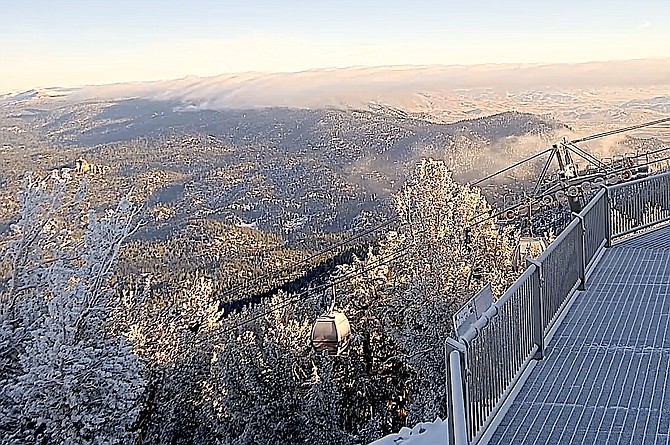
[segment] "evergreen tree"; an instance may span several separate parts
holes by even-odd
[[[271,444],[298,443],[329,444],[351,444],[352,437],[341,428],[340,421],[343,407],[338,383],[333,375],[334,358],[313,354],[309,341],[312,317],[304,316],[313,310],[300,304],[286,305],[286,299],[292,298],[281,293],[272,299],[269,305],[276,310],[268,311],[267,305],[249,309],[226,320],[230,327],[244,320],[254,320],[236,328],[229,327],[223,334],[213,357],[207,397],[218,422],[218,431],[223,443],[240,444],[264,443]]]
[[[83,213],[84,187],[72,194],[69,176],[53,173],[50,178],[40,179],[27,175],[19,198],[21,204],[20,219],[13,227],[13,238],[8,242],[5,257],[10,263],[10,276],[1,293],[0,348],[10,353],[5,356],[3,366],[10,371],[1,375],[0,402],[2,443],[64,443],[68,444],[107,443],[132,443],[136,421],[144,388],[144,380],[140,377],[142,364],[124,339],[109,335],[107,321],[112,301],[112,292],[108,280],[114,260],[123,241],[132,233],[137,209],[125,199],[99,219],[93,210]],[[79,222],[87,218],[87,224],[80,236]]]
[[[401,222],[398,230],[387,233],[377,252],[370,254],[366,261],[342,267],[341,274],[360,273],[346,284],[346,294],[351,296],[346,309],[352,317],[352,324],[362,330],[365,348],[359,352],[369,364],[369,374],[379,376],[392,370],[396,373],[385,384],[388,410],[378,409],[372,417],[379,419],[390,414],[412,424],[421,421],[431,421],[446,414],[444,387],[444,367],[443,346],[445,338],[452,333],[452,315],[485,281],[490,281],[495,293],[500,294],[512,280],[513,276],[509,266],[512,249],[506,234],[499,233],[492,221],[478,222],[488,216],[489,206],[479,189],[456,183],[443,161],[424,159],[396,196],[395,203]],[[397,429],[397,422],[392,428],[382,427],[384,433]],[[374,380],[366,377],[368,384]]]
[[[210,366],[214,341],[220,327],[217,310],[218,303],[213,292],[213,281],[208,277],[198,272],[187,276],[180,284],[180,291],[174,292],[152,291],[151,276],[143,281],[124,283],[119,296],[121,303],[114,317],[115,329],[133,341],[136,353],[146,361],[148,389],[139,426],[142,444],[186,444],[195,443],[200,444],[217,443],[215,428],[216,420],[212,415],[204,396],[209,386]]]
[[[408,422],[429,421],[446,414],[443,379],[444,373],[443,343],[452,330],[452,315],[484,282],[489,281],[498,295],[507,287],[513,277],[509,266],[512,250],[507,236],[499,232],[492,220],[488,219],[490,208],[480,190],[454,181],[452,174],[442,161],[424,159],[396,197],[396,207],[405,226],[405,241],[398,247],[408,249],[406,268],[407,284],[389,299],[388,304],[397,309],[397,314],[387,326],[402,348],[404,354],[415,375],[408,384],[411,397],[408,413]]]

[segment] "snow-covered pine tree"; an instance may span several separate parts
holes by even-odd
[[[374,403],[372,391],[367,390],[369,407],[374,412],[362,434],[372,434],[377,428],[383,433],[389,432],[389,417],[397,431],[399,422],[431,421],[445,414],[443,345],[445,339],[452,331],[452,314],[479,288],[487,281],[491,282],[495,293],[499,295],[513,279],[510,264],[512,249],[506,234],[500,234],[491,221],[472,225],[478,215],[484,215],[490,207],[478,189],[455,182],[444,162],[425,158],[395,197],[396,210],[402,219],[398,230],[387,233],[375,251],[370,253],[366,260],[340,267],[341,275],[355,275],[343,284],[346,311],[361,344],[353,347],[352,353],[368,364],[366,374],[357,377],[357,384],[372,388],[377,387],[376,393],[386,398],[384,405]],[[385,260],[388,264],[378,267],[374,266]],[[472,274],[475,267],[479,269],[479,274]]]
[[[27,174],[19,198],[21,206],[19,221],[13,225],[12,239],[7,242],[4,258],[9,261],[9,276],[1,289],[0,341],[6,373],[0,373],[0,443],[13,444],[29,443],[108,444],[132,443],[144,382],[140,375],[142,364],[124,339],[108,335],[106,320],[110,310],[111,291],[108,280],[114,260],[122,243],[134,231],[137,209],[126,200],[100,218],[92,211],[84,212],[82,204],[85,187],[72,194],[69,176],[55,172],[45,180]],[[87,227],[81,228],[81,221],[86,219]]]
[[[476,224],[491,209],[479,189],[455,182],[451,173],[442,161],[425,159],[419,163],[415,172],[395,197],[396,207],[405,226],[405,242],[399,247],[409,249],[402,266],[407,272],[407,285],[388,300],[388,305],[396,310],[386,326],[402,347],[404,356],[414,372],[414,377],[408,384],[410,389],[409,422],[432,421],[437,416],[444,416],[444,364],[442,348],[445,339],[452,331],[451,315],[486,281],[490,281],[497,295],[513,280],[509,265],[512,249],[507,236],[501,235],[491,220]],[[473,274],[475,267],[479,270],[478,274]]]
[[[346,360],[339,359],[332,373],[337,380],[337,385],[341,394],[342,422],[346,430],[356,434],[358,442],[368,443],[405,425],[406,384],[410,375],[410,370],[399,351],[400,347],[385,325],[396,309],[388,305],[388,300],[406,279],[405,272],[393,265],[399,259],[398,248],[405,238],[394,231],[387,233],[376,248],[370,248],[365,259],[355,259],[352,263],[339,266],[335,279],[340,283],[337,287],[338,299],[352,326],[352,339]]]
[[[149,388],[139,428],[143,444],[155,444],[170,443],[177,444],[196,443],[205,445],[219,443],[216,431],[217,418],[212,413],[206,396],[210,387],[210,366],[214,343],[218,341],[220,327],[217,298],[213,291],[213,280],[198,271],[183,280],[178,290],[152,293],[151,289],[151,277],[145,277],[145,282],[129,283],[121,290],[119,310],[114,313],[114,327],[132,341],[137,354],[145,361]]]
[[[309,342],[312,318],[304,316],[312,310],[313,300],[303,305],[299,302],[287,303],[291,297],[281,293],[271,299],[268,304],[245,310],[226,319],[227,328],[213,356],[209,398],[219,420],[219,433],[223,442],[239,445],[260,443],[273,444],[314,444],[318,445],[351,443],[351,437],[339,425],[342,406],[338,386],[331,378],[333,363],[330,357],[315,357]],[[240,322],[251,321],[233,329]]]

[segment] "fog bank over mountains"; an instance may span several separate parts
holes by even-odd
[[[70,100],[137,98],[184,103],[184,108],[218,110],[236,108],[284,107],[310,108],[331,107],[340,108],[357,107],[374,101],[409,109],[416,103],[430,100],[430,93],[443,93],[462,90],[490,89],[500,92],[516,93],[540,88],[554,90],[567,89],[640,88],[670,84],[670,58],[599,62],[573,64],[530,65],[514,64],[459,66],[414,66],[358,67],[338,69],[323,69],[292,73],[255,73],[227,74],[211,77],[190,76],[175,80],[124,83],[84,87],[68,91]]]

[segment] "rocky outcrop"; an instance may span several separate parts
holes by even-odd
[[[80,174],[99,175],[103,175],[109,171],[109,166],[100,165],[88,162],[85,158],[80,158],[75,161],[75,171]]]

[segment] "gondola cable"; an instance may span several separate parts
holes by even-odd
[[[306,291],[296,294],[284,302],[280,303],[261,313],[248,318],[241,322],[227,328],[222,331],[222,333],[227,333],[272,313],[296,303],[302,296],[306,300],[317,297],[317,292],[327,289],[332,286],[336,286],[358,276],[389,264],[394,261],[403,257],[408,251],[410,246],[407,246],[389,255],[380,258],[374,263],[358,271],[339,277],[335,280],[326,284],[320,285]]]
[[[269,279],[274,281],[283,275],[294,271],[297,267],[307,265],[312,261],[322,256],[348,244],[358,240],[390,225],[400,220],[398,215],[385,221],[373,227],[332,245],[325,249],[321,250],[293,263],[290,267],[266,273],[249,281],[245,282],[226,291],[220,297],[222,300],[238,292],[245,290],[254,285],[264,280]]]
[[[291,265],[291,267],[265,274],[261,276],[227,291],[224,296],[229,296],[234,292],[246,289],[250,286],[266,278],[279,278],[273,274],[293,271],[295,268],[334,250],[375,232],[400,220],[399,215],[385,221],[376,226],[315,253]],[[568,141],[570,145],[626,132],[670,121],[669,117],[615,130],[595,134],[581,138]],[[549,152],[553,152],[553,147],[533,155],[499,171],[474,182],[470,185],[477,185],[483,182],[533,159],[537,158]],[[301,296],[306,293],[300,293],[284,304],[276,307],[232,327],[235,328],[246,324],[295,302]],[[465,227],[469,228],[487,221],[500,215],[502,212],[494,212],[490,210],[480,213],[467,222],[471,222],[478,216],[488,215],[489,216]],[[347,279],[366,272],[382,265],[382,264],[365,267],[362,271],[344,277],[335,281],[332,285],[340,284]],[[384,264],[404,256],[407,250],[401,250],[388,257],[390,258]],[[647,165],[669,159],[664,157],[663,159],[654,160],[641,165]],[[537,201],[545,195],[530,199],[531,203]],[[312,290],[322,289],[332,284],[328,284],[316,288]],[[528,203],[520,203],[511,208],[520,207]],[[657,153],[670,149],[668,148],[658,150],[651,153]]]
[[[599,133],[569,141],[570,145],[571,144],[579,143],[601,138],[634,130],[668,122],[670,122],[670,117],[668,117],[631,126]]]

